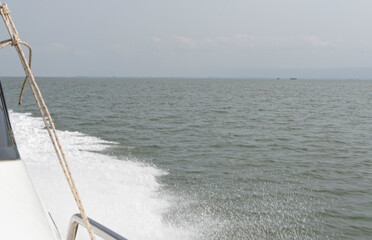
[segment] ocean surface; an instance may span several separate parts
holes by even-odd
[[[39,85],[52,114],[89,216],[113,229],[129,239],[259,239],[371,239],[372,233],[372,81],[344,80],[312,80],[198,79],[38,78]],[[2,81],[13,127],[21,156],[25,161],[45,207],[52,215],[64,239],[70,215],[78,211],[60,169],[29,87],[26,88],[22,106],[17,105],[23,78],[3,78]]]

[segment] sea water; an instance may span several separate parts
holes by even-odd
[[[52,114],[88,215],[130,239],[370,239],[372,233],[372,81],[290,80],[219,79],[39,78],[38,82]],[[66,234],[69,218],[78,211],[58,163],[32,96],[31,91],[27,86],[22,107],[17,106],[18,96],[23,78],[1,78],[19,151],[27,166],[44,206],[52,215],[63,238]]]

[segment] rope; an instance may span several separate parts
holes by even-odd
[[[20,41],[17,31],[13,22],[11,18],[9,9],[5,3],[2,5],[0,1],[0,13],[3,19],[11,38],[11,39],[0,42],[1,46],[0,45],[0,49],[9,45],[11,45],[15,47],[22,63],[26,76],[20,94],[19,105],[22,101],[22,96],[26,82],[28,81],[32,90],[34,96],[42,117],[44,123],[49,135],[55,151],[62,169],[70,188],[78,207],[90,236],[91,240],[95,240],[95,239],[91,225],[88,219],[71,173],[70,168],[61,145],[57,134],[53,120],[49,112],[41,93],[39,88],[30,69],[31,65],[31,47],[27,43]],[[29,49],[29,62],[27,62],[26,58],[20,44],[27,46]]]

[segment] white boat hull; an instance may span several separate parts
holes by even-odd
[[[1,160],[0,165],[0,239],[33,239],[37,240],[52,239],[60,239],[59,235],[53,224],[53,223],[49,216],[45,211],[39,198],[35,190],[23,160]]]

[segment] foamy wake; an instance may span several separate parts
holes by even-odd
[[[123,157],[119,159],[98,152],[116,144],[94,137],[85,135],[78,132],[58,131],[63,146],[78,188],[88,215],[95,220],[111,228],[128,239],[190,239],[192,234],[185,230],[172,226],[164,222],[162,217],[171,204],[170,199],[161,192],[161,186],[157,180],[158,177],[167,173],[157,168],[140,162],[135,159]],[[41,118],[33,117],[29,114],[10,111],[11,121],[21,158],[25,161],[36,189],[47,211],[51,213],[61,234],[62,239],[65,239],[68,225],[71,216],[78,211],[59,164],[48,135],[43,125]]]

